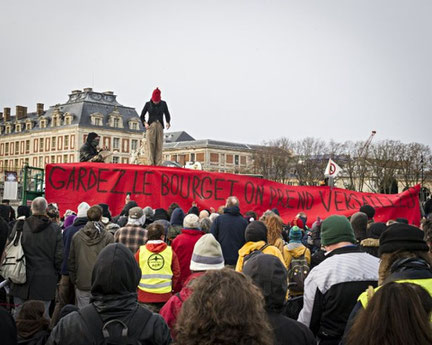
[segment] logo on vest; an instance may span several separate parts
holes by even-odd
[[[160,254],[153,254],[148,258],[147,263],[151,270],[159,270],[163,268],[165,260],[164,259]]]

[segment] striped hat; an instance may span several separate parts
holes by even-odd
[[[190,269],[192,271],[201,271],[222,269],[224,266],[224,260],[221,247],[219,243],[212,234],[204,234],[196,243],[193,252],[191,260]]]

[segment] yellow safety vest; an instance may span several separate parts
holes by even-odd
[[[419,285],[429,292],[429,293],[432,297],[432,278],[429,278],[425,279],[410,279],[394,281],[397,283],[410,283]],[[358,301],[360,301],[364,309],[365,308],[366,308],[369,301],[367,291],[365,291],[359,296]],[[378,286],[380,287],[375,288],[374,291],[376,292],[382,286]]]
[[[166,249],[159,253],[154,253],[148,250],[145,245],[140,247],[139,264],[142,272],[142,276],[138,288],[146,292],[160,294],[168,293],[172,291],[172,279],[173,273],[171,267],[173,253],[171,247],[168,245]]]

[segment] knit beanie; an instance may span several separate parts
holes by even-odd
[[[332,215],[326,219],[322,222],[321,231],[321,243],[323,246],[327,246],[341,242],[348,242],[355,243],[356,241],[353,230],[349,221],[345,216],[336,215]]]
[[[301,243],[302,235],[303,237],[301,229],[297,226],[293,226],[290,230],[289,233],[289,237],[290,243]]]
[[[31,210],[29,206],[25,205],[19,205],[17,209],[17,217],[25,216],[27,218],[31,216]]]
[[[90,132],[87,137],[87,142],[90,143],[96,138],[98,137],[98,134],[94,132]]]
[[[388,227],[388,229],[383,232],[380,238],[379,255],[380,256],[385,253],[392,253],[398,251],[421,251],[428,252],[429,248],[423,238],[424,236],[424,232],[415,226],[411,226],[406,224],[399,223],[395,223]]]
[[[221,247],[219,243],[212,234],[205,234],[197,241],[194,247],[190,265],[190,271],[198,271],[215,270],[224,268],[224,259]]]
[[[153,219],[155,220],[159,220],[161,219],[169,221],[169,217],[168,213],[165,209],[161,208],[157,208],[154,213]]]
[[[246,227],[245,234],[245,238],[246,242],[254,242],[263,241],[267,242],[267,228],[265,224],[263,222],[259,221],[253,221]]]
[[[161,91],[157,88],[153,91],[151,100],[156,103],[160,102],[161,98]]]
[[[80,218],[87,217],[87,212],[90,207],[90,205],[89,204],[85,202],[81,202],[78,207],[77,217],[82,217]]]
[[[361,212],[365,213],[368,217],[368,219],[372,219],[373,218],[375,214],[375,208],[367,204],[366,204],[362,206],[361,206],[359,210]]]
[[[188,214],[184,219],[183,223],[183,227],[185,228],[192,229],[199,229],[199,218],[197,215],[193,214]]]
[[[352,227],[355,235],[355,238],[360,241],[366,238],[366,233],[368,222],[368,217],[366,213],[362,212],[357,212],[352,215],[350,221]]]
[[[104,203],[102,203],[98,205],[102,207],[102,217],[104,217],[108,219],[110,222],[112,218],[110,211],[109,210],[109,205]]]

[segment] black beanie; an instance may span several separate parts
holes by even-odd
[[[102,203],[98,205],[102,208],[103,214],[102,212],[102,216],[109,219],[110,222],[112,219],[111,213],[110,213],[109,209],[109,205],[104,203]]]
[[[428,252],[429,248],[423,238],[424,232],[416,227],[400,223],[394,223],[385,230],[380,237],[379,256],[385,253],[392,253],[398,251],[421,251]]]
[[[246,227],[245,234],[245,238],[246,242],[254,242],[263,241],[267,242],[267,228],[265,224],[263,222],[259,221],[253,221]]]
[[[382,222],[374,222],[376,223],[372,223],[367,231],[367,237],[377,239],[379,239],[381,235],[387,228],[386,224]]]
[[[17,215],[18,217],[25,216],[27,218],[31,216],[31,210],[29,206],[25,205],[19,205],[17,209]]]
[[[365,213],[368,217],[368,219],[372,219],[374,217],[375,213],[375,209],[371,206],[367,204],[361,206],[359,211]]]

